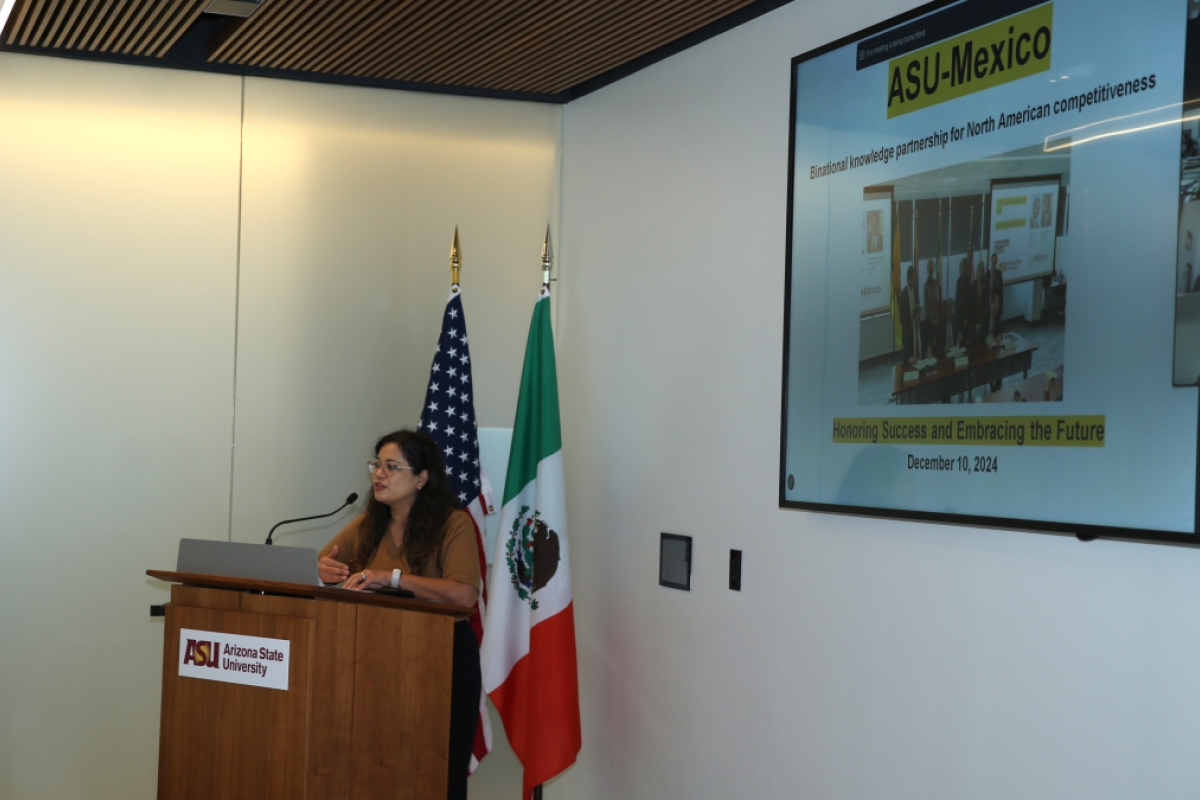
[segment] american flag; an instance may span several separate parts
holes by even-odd
[[[457,496],[461,507],[470,514],[475,527],[481,578],[481,590],[475,613],[469,618],[478,641],[482,642],[487,597],[486,586],[486,561],[483,535],[487,510],[492,507],[491,488],[481,468],[467,334],[459,286],[453,285],[445,308],[440,336],[432,365],[419,429],[433,438],[442,450],[451,487]],[[485,693],[480,694],[480,721],[476,731],[470,768],[472,773],[491,748],[491,732]]]

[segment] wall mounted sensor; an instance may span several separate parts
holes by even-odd
[[[687,591],[690,591],[692,552],[692,537],[661,532],[660,547],[660,568],[659,581],[660,585]]]

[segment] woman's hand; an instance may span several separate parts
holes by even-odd
[[[320,558],[318,564],[319,579],[326,584],[335,584],[346,580],[349,575],[348,565],[336,560],[339,549],[336,544],[327,556]]]
[[[390,587],[392,572],[379,570],[363,570],[352,575],[343,583],[343,588],[359,591]]]

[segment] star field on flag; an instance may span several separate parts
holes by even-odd
[[[419,429],[433,438],[441,448],[452,488],[462,508],[480,495],[482,488],[478,440],[473,398],[468,340],[460,293],[454,292],[446,305],[437,350],[434,357]]]

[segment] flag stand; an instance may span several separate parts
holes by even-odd
[[[539,784],[533,788],[532,792],[532,796],[533,800],[542,800],[542,786],[543,785]]]

